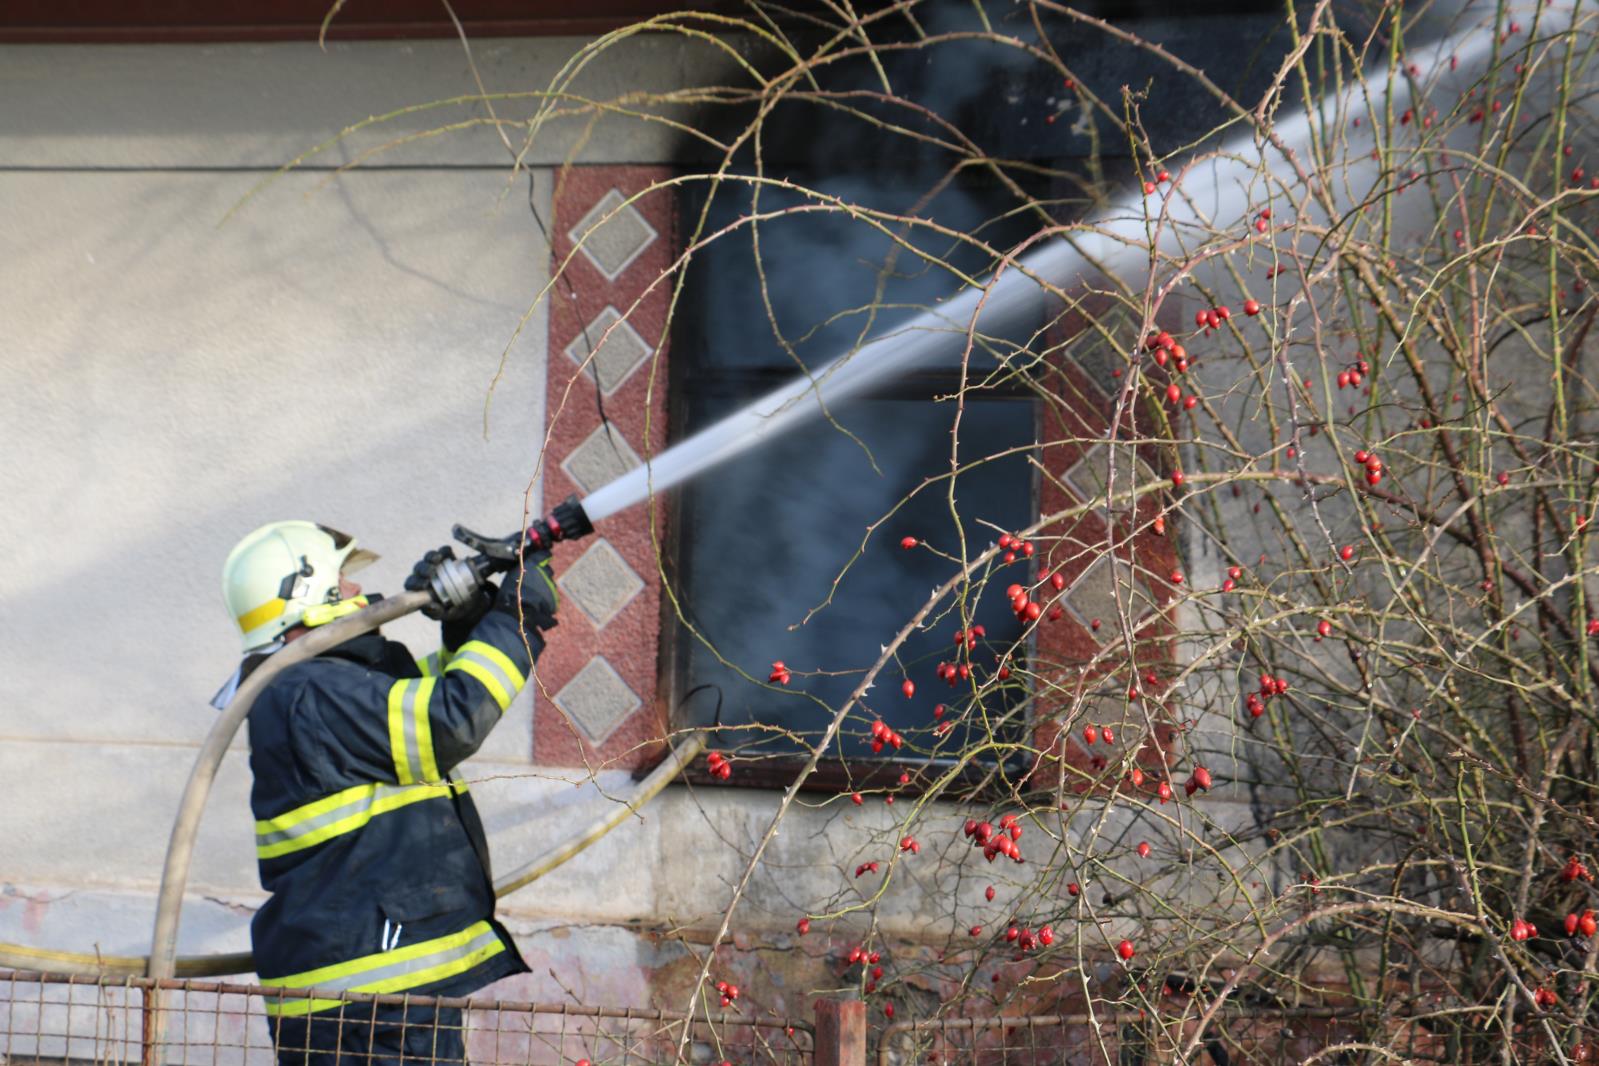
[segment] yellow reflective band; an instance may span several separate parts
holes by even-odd
[[[237,620],[242,632],[247,633],[281,616],[286,608],[286,601],[280,598],[274,598],[238,616]]]
[[[429,711],[430,700],[438,679],[430,677],[419,682],[414,702],[413,717],[419,760],[418,770],[421,780],[428,783],[435,783],[443,780],[436,764]]]
[[[497,679],[479,663],[468,660],[457,660],[446,668],[446,672],[459,671],[464,672],[480,682],[487,690],[503,713],[510,706],[512,694],[506,692]]]
[[[439,676],[451,658],[451,653],[443,648],[417,661],[417,665],[423,677]]]
[[[464,787],[443,783],[398,788],[375,784],[356,786],[305,805],[268,820],[259,820],[255,823],[258,859],[264,860],[306,849],[364,827],[376,816],[425,800],[445,797],[465,791]]]
[[[468,641],[453,654],[458,656],[470,651],[486,657],[494,663],[503,671],[513,688],[513,695],[525,685],[526,679],[511,658],[499,648],[482,641]]]
[[[503,714],[510,704],[525,683],[525,679],[512,660],[501,650],[482,641],[468,641],[453,653],[450,664],[445,668],[446,673],[462,670],[485,686]]]
[[[401,681],[391,685],[388,697],[388,729],[391,748],[391,754],[399,785],[413,785],[414,780],[407,751],[404,708],[404,697],[407,690],[407,682]]]
[[[429,704],[437,679],[431,677],[398,680],[391,686],[388,697],[388,725],[390,749],[398,783],[404,785],[420,782],[434,783],[441,780],[434,755]]]
[[[261,986],[373,994],[387,994],[419,987],[459,974],[504,951],[504,944],[488,921],[480,921],[455,934],[281,978],[262,979]],[[265,997],[266,1014],[280,1016],[301,1016],[341,1004],[341,999],[276,999]]]

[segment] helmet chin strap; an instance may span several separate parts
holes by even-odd
[[[369,605],[369,597],[363,594],[346,600],[310,606],[303,613],[300,624],[308,628],[322,626],[357,612]]]
[[[289,641],[285,636],[280,635],[277,639],[268,644],[252,649],[241,662],[239,666],[220,688],[210,702],[211,706],[219,711],[225,710],[234,697],[244,677],[245,665],[255,659],[269,656],[285,647]]]
[[[270,643],[247,653],[246,658],[212,698],[211,705],[218,710],[224,710],[230,702],[242,681],[245,662],[255,657],[271,655],[292,641],[294,630],[312,628],[324,625],[355,613],[382,597],[375,595],[369,597],[364,594],[349,599],[325,604],[314,605],[306,610],[299,623]]]

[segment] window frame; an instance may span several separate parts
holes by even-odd
[[[874,802],[884,795],[913,798],[926,792],[926,785],[917,775],[928,767],[928,760],[893,757],[847,759],[837,754],[821,758],[800,787],[805,793],[857,793]],[[693,640],[679,622],[669,596],[661,596],[658,692],[666,705],[666,716],[671,730],[690,728],[681,717],[691,698],[687,686]],[[712,774],[703,759],[696,759],[679,773],[680,779],[695,786],[781,790],[790,789],[810,759],[797,753],[793,756],[765,755],[750,763],[736,763],[732,777],[724,780]],[[1034,761],[1025,766],[967,764],[955,778],[955,789],[988,801],[1011,794],[1010,784],[1031,774]],[[700,367],[689,367],[687,359],[668,359],[668,446],[684,439],[691,387]],[[685,493],[672,492],[668,503],[667,533],[661,545],[663,572],[675,589],[683,589],[686,572],[682,540]],[[957,375],[933,372],[866,395],[862,399],[929,399],[939,391],[937,386],[959,380]],[[1036,442],[1041,410],[1030,390],[1013,386],[984,394],[985,398],[1030,405]],[[1031,692],[1020,700],[1019,741],[1029,740],[1036,727],[1033,712],[1036,694]],[[1039,507],[1041,476],[1035,467],[1030,488],[1033,512]],[[1035,655],[1036,629],[1027,634],[1024,654]],[[635,777],[642,780],[658,763],[657,759],[636,772]],[[1028,564],[1028,581],[1036,580],[1036,564]],[[773,375],[772,386],[792,379]],[[902,774],[911,775],[909,784],[898,783]],[[707,749],[716,749],[714,736]],[[934,767],[948,766],[942,759]]]

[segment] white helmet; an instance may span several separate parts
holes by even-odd
[[[231,551],[223,567],[223,596],[227,609],[240,627],[244,652],[269,644],[285,631],[302,622],[308,609],[338,602],[340,573],[351,573],[379,557],[357,546],[354,537],[309,521],[285,521],[266,524],[243,538]]]

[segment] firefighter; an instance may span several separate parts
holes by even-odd
[[[424,556],[404,585],[435,593],[427,613],[441,621],[442,650],[418,662],[402,645],[372,631],[282,671],[260,694],[248,718],[259,877],[270,897],[251,922],[252,943],[261,984],[271,988],[461,996],[527,967],[493,913],[495,899],[484,830],[457,765],[477,750],[523,686],[552,626],[558,600],[546,561],[494,584],[482,582],[447,546]],[[245,661],[217,701],[223,705],[250,670],[311,629],[358,610],[368,602],[347,575],[376,558],[347,535],[308,521],[263,525],[237,544],[224,566],[224,598],[242,633]],[[345,1003],[334,998],[283,998],[266,1004],[280,1066],[387,1066],[401,1061],[465,1062],[461,1010]]]

